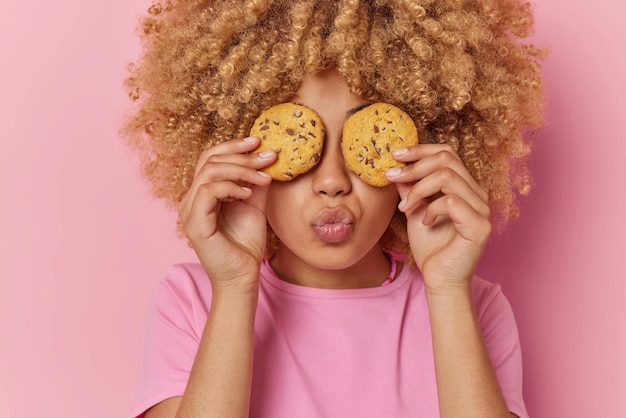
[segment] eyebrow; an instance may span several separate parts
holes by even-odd
[[[365,108],[371,105],[373,103],[366,103],[368,104],[364,104],[351,109],[346,112],[346,119],[352,115]]]

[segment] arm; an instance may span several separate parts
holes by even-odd
[[[453,149],[443,145],[418,145],[394,152],[396,160],[411,163],[400,170],[395,169],[387,174],[389,179],[396,184],[402,200],[398,208],[407,215],[407,229],[414,259],[424,278],[431,325],[436,377],[441,417],[506,417],[510,416],[486,349],[471,299],[471,279],[491,232],[487,193],[476,184]]]
[[[146,411],[145,418],[164,418],[193,416],[246,417],[248,412],[252,364],[253,342],[253,329],[257,295],[234,294],[213,295],[211,306],[183,397],[174,397],[164,400]]]
[[[449,292],[441,294],[431,292],[427,293],[432,334],[436,376],[441,417],[508,417],[509,413],[489,358],[472,304],[469,289],[459,289],[458,292]]]
[[[212,305],[185,393],[182,399],[176,417],[248,417],[253,357],[253,335],[257,296],[255,292],[243,293],[222,294],[214,297]]]
[[[266,188],[271,179],[256,170],[271,163],[275,157],[273,153],[262,155],[251,153],[258,145],[258,138],[235,140],[220,144],[203,153],[199,161],[192,186],[178,208],[187,237],[211,281],[212,295],[211,306],[191,371],[184,395],[163,401],[146,412],[146,418],[165,417],[248,417],[252,371],[254,322],[258,295],[258,271],[265,250],[266,224],[264,212]]]

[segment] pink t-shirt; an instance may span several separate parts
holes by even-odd
[[[264,264],[260,272],[260,291],[255,327],[255,346],[250,417],[290,418],[351,417],[439,417],[429,318],[421,277],[417,270],[405,266],[395,281],[383,287],[341,290],[310,288],[290,284],[280,279]],[[210,282],[199,264],[181,264],[173,267],[166,279],[159,284],[150,321],[144,371],[131,412],[132,417],[141,416],[146,409],[168,398],[183,394],[205,324],[211,300]],[[477,278],[473,282],[473,300],[490,356],[510,411],[523,418],[528,416],[522,398],[522,368],[518,332],[511,308],[498,286]]]

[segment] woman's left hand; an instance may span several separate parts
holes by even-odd
[[[424,278],[428,291],[438,293],[461,288],[468,289],[473,275],[491,233],[490,210],[488,203],[488,194],[474,180],[453,148],[447,145],[429,144],[421,144],[393,152],[395,159],[408,164],[400,169],[387,170],[387,179],[396,184],[401,200],[399,209],[406,214],[408,235],[413,257]]]

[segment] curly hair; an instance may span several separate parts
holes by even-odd
[[[155,195],[176,206],[191,185],[198,156],[205,148],[233,138],[247,136],[255,118],[268,107],[291,99],[305,75],[335,67],[345,78],[352,92],[366,100],[388,102],[404,109],[427,134],[427,142],[452,145],[474,178],[488,192],[495,223],[502,226],[519,214],[515,195],[529,193],[530,177],[526,163],[534,133],[543,124],[544,94],[539,63],[546,51],[521,41],[532,33],[533,19],[530,3],[522,0],[176,0],[153,4],[139,26],[144,45],[143,55],[131,68],[125,84],[136,107],[122,129],[122,136],[138,151],[145,176],[152,185]],[[398,211],[388,230],[387,247],[406,248],[406,225]]]

